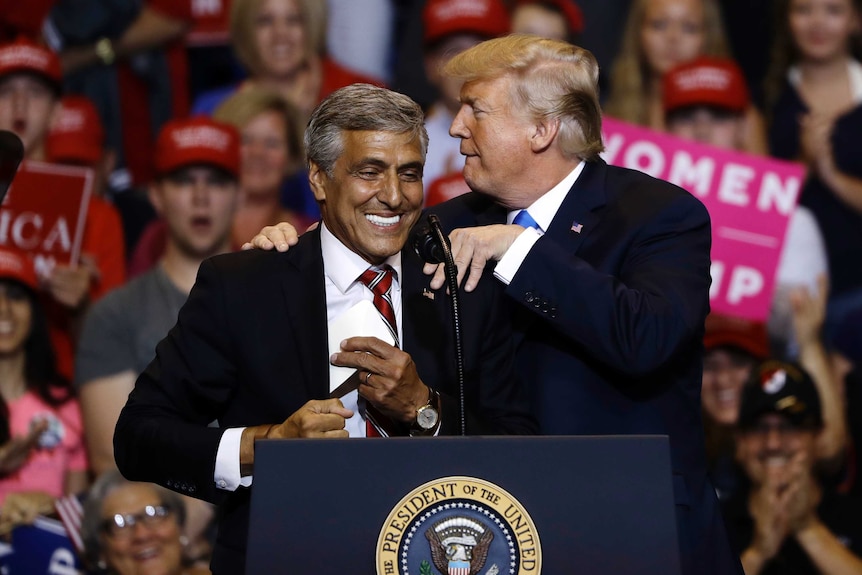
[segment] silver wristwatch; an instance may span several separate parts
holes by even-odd
[[[419,435],[431,435],[436,429],[440,420],[440,412],[439,408],[440,400],[439,393],[429,387],[429,395],[428,402],[418,409],[415,421],[411,427],[410,434],[414,436]]]

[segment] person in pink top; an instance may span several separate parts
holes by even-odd
[[[0,532],[6,532],[16,525],[32,522],[36,515],[53,513],[53,500],[64,495],[78,493],[86,488],[88,465],[81,414],[70,383],[59,376],[56,370],[46,319],[36,294],[37,278],[31,262],[24,254],[0,247]]]

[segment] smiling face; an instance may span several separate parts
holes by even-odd
[[[179,575],[182,571],[182,546],[180,542],[181,531],[174,512],[166,516],[138,522],[134,525],[126,527],[118,535],[107,532],[101,535],[104,560],[118,575]],[[150,485],[142,483],[129,483],[115,489],[106,496],[102,506],[101,517],[105,520],[111,520],[115,514],[141,516],[146,506],[160,506],[162,502],[158,494]]]
[[[702,0],[648,0],[646,6],[640,33],[642,50],[645,63],[654,76],[659,76],[676,66],[693,59],[702,53],[705,42],[705,18]]]
[[[331,177],[312,162],[309,179],[316,198],[320,204],[323,220],[328,229],[347,247],[372,264],[378,264],[401,250],[407,240],[410,230],[420,216],[423,198],[422,176],[424,160],[420,141],[411,134],[380,131],[345,131],[341,133],[343,152],[334,164]]]
[[[791,0],[789,10],[788,22],[794,42],[804,58],[816,61],[828,61],[838,58],[846,58],[849,52],[849,37],[860,30],[859,13],[855,10],[851,0]]]
[[[0,357],[20,353],[23,349],[32,326],[32,306],[29,294],[24,286],[17,282],[8,280],[0,280]]]
[[[704,357],[704,363],[701,399],[704,412],[717,423],[724,425],[732,425],[736,423],[739,417],[740,401],[743,387],[750,377],[756,364],[757,360],[747,353],[730,348],[716,348],[707,351]]]
[[[814,464],[817,431],[793,426],[785,416],[775,413],[768,413],[760,416],[752,428],[739,433],[736,439],[737,459],[755,485],[761,485],[768,481],[780,483],[789,481],[792,476],[802,471],[809,471]]]
[[[461,106],[450,128],[450,136],[461,138],[460,153],[465,156],[464,178],[472,190],[490,195],[502,205],[510,209],[525,208],[533,201],[521,196],[523,178],[529,173],[528,164],[532,156],[531,137],[535,134],[536,124],[524,113],[513,105],[510,94],[511,78],[504,76],[499,78],[466,82],[461,91]]]
[[[255,20],[254,40],[263,74],[277,79],[291,76],[304,64],[308,56],[306,52],[306,31],[300,4],[298,0],[263,0]]]
[[[279,194],[281,185],[291,161],[288,147],[285,118],[282,114],[271,109],[255,116],[242,127],[241,136],[241,165],[240,184],[244,194],[259,195]]]

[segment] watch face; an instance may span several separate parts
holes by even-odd
[[[419,410],[417,417],[417,424],[423,429],[431,429],[436,425],[438,418],[438,412],[432,407],[426,406]]]

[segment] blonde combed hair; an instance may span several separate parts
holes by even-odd
[[[260,57],[255,44],[255,37],[256,19],[265,0],[232,0],[229,25],[231,42],[239,60],[245,66],[252,76],[259,76],[264,74]],[[326,2],[321,0],[297,0],[300,6],[306,40],[305,49],[308,56],[321,55],[325,52],[326,40],[327,13]]]
[[[604,148],[601,133],[601,114],[598,91],[598,64],[591,52],[568,43],[529,35],[514,34],[480,43],[452,58],[443,69],[444,74],[467,81],[491,79],[508,75],[515,80],[511,97],[516,104],[526,110],[536,119],[555,120],[559,122],[559,143],[564,155],[594,162]]]
[[[630,9],[626,23],[619,52],[612,65],[611,74],[610,94],[606,107],[607,114],[616,118],[636,124],[644,125],[648,124],[648,83],[650,74],[641,42],[641,33],[649,0],[635,0]],[[721,57],[729,57],[728,43],[722,20],[719,5],[713,0],[702,0],[704,9],[704,43],[702,55]]]

